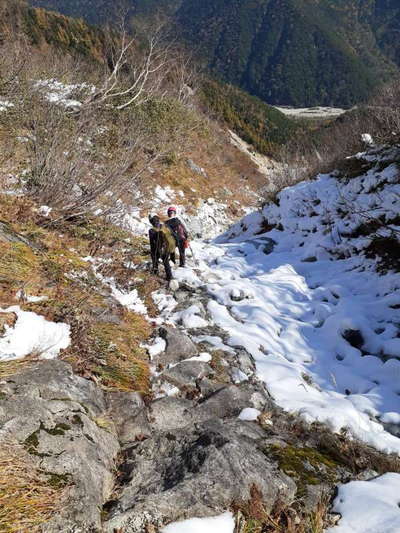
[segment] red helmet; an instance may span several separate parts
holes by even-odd
[[[172,213],[176,213],[177,211],[175,207],[171,206],[169,207],[167,212],[168,216]]]

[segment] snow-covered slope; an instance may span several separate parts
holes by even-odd
[[[173,205],[177,210],[178,216],[184,223],[192,238],[198,238],[209,239],[214,238],[222,232],[233,223],[232,215],[230,214],[227,203],[221,202],[212,197],[205,199],[200,198],[196,207],[189,205],[183,192],[179,190],[175,190],[168,186],[162,187],[158,185],[151,194],[147,195],[154,199],[150,202],[142,197],[137,199],[138,206],[132,207],[126,207],[121,217],[116,219],[116,223],[135,234],[140,235],[147,235],[148,231],[151,226],[148,219],[148,215],[157,214],[164,218],[166,217],[168,206]],[[245,213],[248,208],[242,209]]]
[[[176,273],[179,278],[195,285],[205,285],[212,298],[208,305],[209,319],[229,333],[228,344],[244,346],[254,357],[259,375],[278,404],[288,411],[300,413],[306,420],[324,422],[336,432],[345,431],[383,451],[400,453],[400,274],[390,269],[398,262],[400,199],[399,148],[389,148],[358,154],[347,166],[352,169],[352,178],[337,172],[281,191],[276,205],[267,205],[262,212],[247,216],[211,246],[195,245],[201,263],[197,276],[185,270]],[[384,249],[384,260],[372,256]]]

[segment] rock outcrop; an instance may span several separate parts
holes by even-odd
[[[109,497],[114,485],[115,459],[120,448],[112,422],[107,422],[106,414],[107,408],[103,392],[92,382],[74,375],[69,364],[59,361],[53,360],[30,364],[21,372],[4,378],[0,383],[0,442],[11,438],[22,444],[45,474],[62,479],[69,485],[68,489],[67,506],[42,528],[50,533],[71,531],[78,532],[101,530],[101,509],[103,504]]]
[[[190,423],[185,427],[156,433],[153,438],[139,443],[126,451],[124,467],[126,474],[122,491],[106,525],[106,531],[112,532],[119,528],[130,533],[142,533],[146,524],[163,525],[167,516],[169,521],[195,516],[211,516],[224,511],[235,501],[246,501],[254,484],[260,489],[270,511],[278,498],[287,505],[292,501],[296,491],[296,485],[290,478],[276,468],[275,464],[263,452],[264,431],[255,424],[234,419],[224,422],[216,417],[197,424]]]

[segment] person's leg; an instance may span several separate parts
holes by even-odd
[[[166,278],[168,282],[171,281],[172,277],[172,273],[171,268],[169,261],[169,254],[165,254],[162,258],[166,276]]]
[[[159,255],[156,250],[156,252],[153,254],[152,255],[152,271],[154,274],[158,274],[159,256]]]
[[[185,266],[185,243],[184,241],[180,241],[178,246],[179,248],[179,252],[180,266],[183,267]]]
[[[170,254],[170,259],[175,265],[176,263],[176,256],[175,252],[174,252]]]

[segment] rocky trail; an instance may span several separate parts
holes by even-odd
[[[307,425],[297,417],[286,413],[273,401],[264,382],[258,377],[255,359],[239,341],[233,346],[229,334],[211,319],[209,304],[215,300],[205,286],[213,277],[208,269],[199,270],[194,266],[176,271],[181,287],[173,294],[161,289],[155,296],[161,307],[166,306],[161,313],[164,324],[159,327],[153,345],[148,347],[152,374],[152,396],[144,398],[138,393],[103,391],[92,382],[73,375],[70,366],[60,361],[33,363],[16,375],[4,379],[1,392],[2,416],[8,421],[2,426],[38,460],[41,469],[69,487],[68,504],[44,527],[43,531],[96,531],[142,533],[160,531],[168,523],[194,517],[224,517],[225,511],[235,512],[237,531],[243,531],[251,509],[261,505],[263,516],[296,524],[299,531],[314,520],[333,525],[340,515],[325,516],[326,507],[333,497],[337,484],[355,479],[369,479],[395,464],[395,460],[357,442],[349,445],[342,436],[334,435],[322,424]],[[250,245],[264,254],[271,252],[273,245],[270,239],[258,239]],[[234,316],[233,306],[252,296],[239,291],[231,294],[232,306],[226,310]]]

